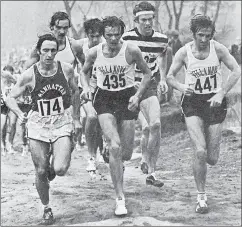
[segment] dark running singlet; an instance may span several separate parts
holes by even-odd
[[[53,76],[47,77],[43,77],[40,73],[38,69],[36,64],[34,65],[35,83],[35,87],[31,93],[32,103],[32,111],[38,111],[40,116],[48,116],[55,115],[63,113],[65,109],[69,108],[71,104],[71,95],[69,86],[67,81],[64,75],[61,65],[59,61],[57,61],[57,72]]]

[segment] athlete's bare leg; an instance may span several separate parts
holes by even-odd
[[[196,116],[192,116],[190,117],[186,117],[185,119],[188,131],[191,139],[194,145],[194,155],[193,168],[193,172],[198,192],[205,192],[206,175],[207,171],[207,163],[206,165],[207,157],[206,140],[205,138],[204,123],[202,119],[200,117]]]
[[[1,114],[1,150],[3,155],[5,155],[5,141],[6,133],[6,129],[7,115],[3,114]]]
[[[222,124],[213,124],[215,125],[210,125],[206,127],[205,126],[205,130],[207,149],[207,163],[210,165],[215,165],[217,162],[219,157],[220,149],[220,142],[222,133]]]
[[[118,125],[118,131],[120,138],[121,147],[122,153],[122,161],[127,161],[131,159],[133,151],[134,145],[135,127],[135,120],[122,120]]]
[[[87,103],[83,105],[86,115],[85,134],[87,146],[88,146],[88,150],[90,157],[94,157],[96,158],[97,149],[98,145],[97,137],[98,129],[97,131],[98,124],[98,120],[96,112],[91,102],[87,102]]]
[[[16,131],[17,115],[11,111],[10,110],[8,114],[9,118],[9,123],[7,127],[6,143],[6,147],[9,152],[11,153],[15,153],[15,151],[13,149],[13,143]]]
[[[148,172],[148,166],[152,165],[148,162],[150,162],[149,157],[148,151],[147,149],[149,137],[149,127],[147,121],[144,116],[142,112],[140,110],[138,118],[141,124],[142,129],[141,146],[140,144],[141,148],[142,157],[141,164],[141,169],[146,175]]]
[[[124,198],[123,185],[123,170],[122,155],[120,138],[118,132],[118,127],[116,119],[113,115],[108,113],[105,113],[98,116],[101,128],[109,146],[109,163],[111,176],[113,184],[115,189],[117,199],[118,198]]]
[[[41,201],[43,205],[48,205],[49,203],[49,182],[47,178],[49,163],[49,154],[50,144],[48,143],[37,140],[30,139],[30,147],[32,159],[35,167],[36,173],[36,188],[39,195]]]
[[[72,145],[71,138],[68,136],[63,136],[65,137],[61,137],[52,144],[53,148],[52,147],[53,153],[53,165],[56,175],[60,176],[64,176],[68,169],[70,165],[71,157]]]
[[[161,135],[160,112],[160,107],[158,99],[156,96],[152,96],[140,102],[140,108],[149,125],[149,138],[147,148],[147,154],[149,155],[148,164],[147,162],[149,169],[149,173],[154,173],[156,168],[156,164],[159,152],[160,146]]]

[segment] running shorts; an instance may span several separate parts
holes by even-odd
[[[37,111],[33,111],[31,110],[28,115],[27,127],[28,133],[28,138],[38,140],[45,142],[51,143],[55,142],[58,138],[66,136],[71,136],[74,131],[74,127],[72,115],[71,107],[70,107],[66,109],[65,108],[64,113],[57,115],[52,116],[40,117],[38,112]]]
[[[138,115],[138,111],[134,112],[128,110],[128,106],[130,97],[134,95],[136,93],[136,89],[133,87],[129,88],[119,91],[110,91],[102,90],[101,88],[97,87],[93,98],[93,105],[98,115],[106,113],[110,113],[116,117],[117,121],[124,120],[130,120],[137,119]]]
[[[227,112],[227,105],[226,98],[223,99],[222,104],[218,107],[210,107],[210,102],[207,102],[210,98],[216,94],[217,93],[212,93],[210,94],[194,94],[191,96],[182,96],[182,101],[181,103],[182,111],[185,117],[196,116],[200,117],[201,118],[209,125],[218,124],[222,123],[225,119]]]

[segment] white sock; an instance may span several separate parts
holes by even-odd
[[[47,205],[43,205],[44,210],[51,207],[50,206],[48,203]]]
[[[156,176],[155,172],[153,172],[152,171],[151,176],[153,176],[155,180],[157,179]]]

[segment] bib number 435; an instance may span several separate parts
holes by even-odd
[[[39,114],[41,117],[46,116],[55,115],[60,114],[64,112],[63,101],[62,97],[58,97],[53,99],[47,100],[38,100],[37,102],[38,106]]]
[[[110,75],[109,74],[105,76],[105,78],[103,82],[103,86],[105,87],[105,86],[109,89],[113,88],[114,89],[115,89],[119,87],[124,87],[126,86],[126,82],[125,77],[124,79],[125,74],[121,74],[115,75],[116,74]]]

